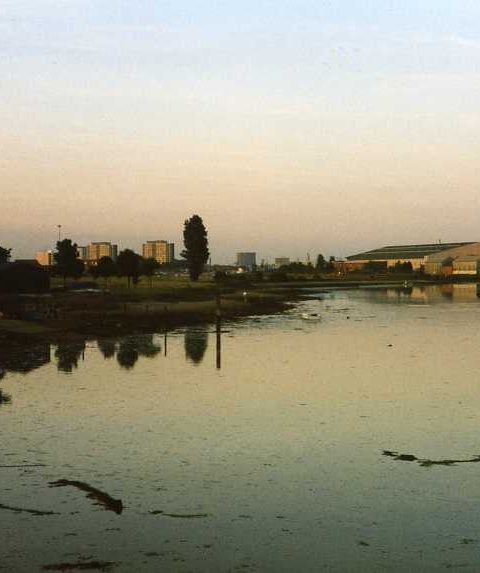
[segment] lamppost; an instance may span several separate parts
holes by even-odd
[[[60,224],[57,225],[58,231],[58,240],[60,243],[61,239],[61,229],[62,225]]]

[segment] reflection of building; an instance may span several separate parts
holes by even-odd
[[[102,257],[109,257],[113,260],[116,260],[118,253],[118,246],[109,242],[93,242],[88,245],[87,250],[87,260],[90,262],[95,263],[99,261]]]
[[[256,266],[256,252],[237,252],[237,266],[244,268],[248,270],[253,270]]]
[[[286,266],[290,264],[290,259],[287,257],[279,257],[275,258],[275,267],[278,268],[283,267],[281,266]]]
[[[347,271],[361,269],[368,263],[375,263],[386,266],[384,268],[393,267],[398,263],[411,263],[413,270],[419,270],[424,269],[427,274],[440,274],[446,259],[450,257],[454,258],[469,255],[478,255],[480,258],[480,243],[468,242],[461,243],[446,243],[411,245],[389,246],[374,250],[354,255],[348,256],[345,265]]]
[[[40,251],[36,252],[35,260],[42,266],[52,266],[54,261],[53,260],[53,252],[50,250],[46,250],[44,251]]]
[[[449,283],[437,285],[426,285],[403,288],[392,288],[364,291],[370,298],[378,300],[385,300],[396,303],[401,302],[423,304],[441,302],[445,300],[460,301],[477,301],[480,296],[479,289],[476,283],[468,282],[470,283]]]
[[[142,256],[145,258],[151,258],[155,260],[161,264],[168,264],[174,262],[174,243],[170,243],[164,240],[156,240],[152,241],[148,241],[142,245]]]

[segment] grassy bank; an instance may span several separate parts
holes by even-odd
[[[0,345],[4,347],[24,345],[42,341],[51,341],[92,337],[109,337],[142,332],[160,332],[185,325],[214,322],[219,308],[223,319],[232,319],[244,316],[283,312],[298,295],[296,288],[276,286],[268,288],[250,285],[247,290],[229,286],[220,287],[212,282],[189,283],[186,279],[173,280],[158,280],[149,284],[129,288],[119,280],[108,285],[109,292],[98,294],[63,292],[56,292],[51,299],[57,310],[54,317],[34,322],[0,319]]]

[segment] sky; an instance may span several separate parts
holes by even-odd
[[[193,214],[200,214],[208,230],[213,263],[234,262],[236,251],[256,251],[258,260],[286,256],[304,261],[308,253],[341,256],[389,244],[480,240],[480,2],[474,0],[129,0],[1,0],[0,11],[0,245],[13,248],[13,258],[32,258],[36,250],[54,247],[59,223],[63,235],[81,244],[104,239],[138,251],[145,240],[164,239],[175,242],[177,253],[181,250],[183,222]]]

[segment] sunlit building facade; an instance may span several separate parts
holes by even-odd
[[[113,260],[116,260],[118,253],[118,246],[109,242],[93,242],[88,245],[87,250],[87,260],[90,262],[95,263],[99,261],[102,257],[109,257]]]
[[[46,250],[44,251],[40,251],[36,252],[35,260],[42,266],[48,267],[53,265],[54,263],[53,256],[53,252],[50,250]]]
[[[145,258],[151,258],[155,260],[160,264],[168,264],[174,262],[174,244],[164,240],[153,240],[151,241],[147,241],[143,244],[142,249],[142,256]]]

